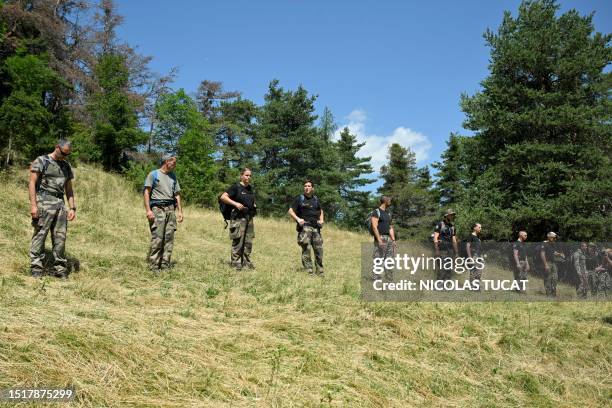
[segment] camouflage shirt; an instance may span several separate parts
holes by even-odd
[[[39,156],[31,165],[31,172],[40,173],[38,182],[37,193],[42,192],[46,192],[59,197],[63,197],[66,183],[74,178],[74,176],[70,165],[67,161],[55,160],[49,155]]]

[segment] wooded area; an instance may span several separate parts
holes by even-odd
[[[171,151],[179,156],[178,174],[186,203],[215,207],[217,194],[228,184],[237,180],[239,167],[252,167],[260,212],[266,215],[284,215],[292,199],[301,192],[304,179],[312,179],[328,220],[350,229],[361,229],[368,214],[377,204],[377,195],[366,190],[373,181],[372,170],[379,171],[384,182],[377,193],[392,195],[395,225],[401,239],[422,239],[428,236],[435,220],[448,205],[456,209],[459,235],[468,235],[470,223],[481,222],[485,239],[508,240],[524,228],[535,241],[554,229],[566,240],[608,240],[611,235],[612,192],[610,86],[611,34],[597,33],[590,17],[572,11],[559,15],[557,2],[548,0],[523,2],[514,18],[508,11],[497,31],[483,34],[490,49],[489,76],[482,81],[479,93],[461,97],[461,107],[466,115],[465,126],[473,135],[451,134],[440,162],[433,164],[436,174],[416,165],[415,155],[408,146],[389,145],[388,162],[380,169],[372,169],[370,159],[358,156],[361,145],[347,127],[338,132],[331,109],[325,108],[319,118],[315,113],[317,97],[303,88],[285,89],[277,79],[270,82],[262,106],[242,97],[240,91],[227,91],[220,80],[203,79],[195,93],[171,88],[179,72],[155,73],[148,67],[151,57],[139,55],[133,47],[117,38],[117,27],[123,22],[112,0],[95,3],[83,0],[0,1],[0,145],[3,167],[26,165],[38,155],[49,152],[59,138],[72,139],[74,154],[71,160],[98,163],[108,171],[121,172],[140,188],[147,172],[156,166],[160,152]]]

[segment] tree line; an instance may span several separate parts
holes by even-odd
[[[178,70],[162,74],[150,70],[150,59],[119,39],[115,30],[123,22],[112,0],[95,3],[83,0],[0,1],[0,146],[3,166],[22,165],[50,149],[60,137],[73,140],[75,160],[101,164],[106,170],[123,173],[141,190],[145,174],[156,166],[160,152],[175,152],[179,158],[177,170],[186,203],[215,208],[217,194],[237,179],[240,167],[252,168],[260,211],[265,215],[283,215],[307,178],[312,180],[328,219],[346,228],[360,229],[380,194],[392,195],[396,230],[401,239],[422,239],[429,235],[436,217],[449,205],[457,210],[459,230],[467,233],[471,222],[481,222],[486,239],[509,239],[521,228],[538,238],[553,229],[568,239],[607,239],[610,235],[612,184],[610,160],[610,74],[605,70],[610,61],[610,36],[595,32],[591,16],[582,16],[573,10],[559,16],[555,1],[523,1],[515,18],[508,12],[497,32],[489,30],[484,35],[491,52],[490,73],[474,96],[462,95],[461,106],[466,115],[465,127],[474,133],[469,136],[452,134],[432,177],[429,167],[418,167],[409,146],[389,145],[387,163],[380,169],[372,169],[370,158],[358,156],[362,145],[348,128],[338,129],[332,112],[326,107],[320,116],[315,114],[317,97],[302,87],[286,90],[277,79],[270,82],[261,106],[243,97],[239,91],[227,91],[220,81],[204,79],[194,93],[171,88]],[[373,170],[379,171],[383,185],[374,193],[367,190],[374,181]]]

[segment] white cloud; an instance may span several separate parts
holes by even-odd
[[[335,134],[337,140],[341,132],[344,127],[348,127],[350,131],[357,139],[361,143],[366,143],[360,150],[358,155],[362,157],[372,156],[371,162],[374,172],[378,173],[380,167],[387,162],[388,147],[393,143],[397,143],[404,147],[408,147],[415,153],[417,164],[428,158],[428,153],[432,145],[426,135],[406,127],[401,126],[397,128],[389,135],[383,136],[372,134],[368,134],[366,127],[367,116],[365,111],[361,109],[354,109],[346,118],[347,123],[339,127]]]

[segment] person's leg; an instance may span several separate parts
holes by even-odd
[[[373,261],[379,259],[384,259],[384,248],[379,245],[377,241],[374,241],[373,246],[373,250],[372,257]],[[372,268],[370,278],[373,280],[380,280],[382,275],[374,273],[374,268]]]
[[[312,274],[314,271],[312,263],[311,253],[310,249],[311,243],[311,236],[310,231],[308,227],[304,226],[301,231],[299,231],[297,238],[298,245],[301,247],[301,262],[303,267],[308,273]]]
[[[554,263],[551,266],[551,290],[552,296],[557,296],[558,271],[557,265],[558,264]]]
[[[253,219],[249,217],[248,225],[244,219],[244,225],[246,229],[243,257],[243,266],[245,266],[254,269],[254,265],[251,259],[251,255],[253,244],[253,240],[255,236],[254,223]]]
[[[30,252],[31,270],[32,276],[42,276],[44,269],[44,261],[45,255],[44,250],[45,240],[53,222],[54,214],[45,211],[44,205],[38,202],[39,218],[35,220],[32,220],[32,225],[34,229],[33,235],[31,241]]]
[[[231,266],[240,269],[242,268],[242,259],[244,234],[243,233],[244,229],[243,229],[246,225],[246,219],[237,219],[235,220],[231,220],[229,224],[229,235],[232,240],[231,255]]]
[[[321,234],[319,230],[314,229],[312,233],[312,238],[311,240],[314,253],[317,270],[317,274],[322,275],[324,274],[323,259],[323,240]]]
[[[383,240],[385,244],[384,249],[384,259],[390,258],[394,258],[395,254],[395,249],[394,244],[389,236],[383,236]],[[394,274],[395,268],[389,269],[385,268],[385,279],[388,281],[394,281]]]
[[[164,248],[163,247],[164,236],[165,214],[159,207],[154,207],[151,209],[154,214],[154,219],[149,221],[151,236],[148,258],[149,267],[153,270],[158,270],[160,267]]]
[[[174,236],[177,226],[176,215],[173,209],[167,208],[165,210],[165,234],[164,238],[163,247],[162,259],[161,264],[162,268],[169,268],[173,249],[174,240]]]
[[[54,270],[56,275],[62,277],[67,276],[67,260],[65,256],[65,247],[67,228],[67,212],[63,206],[56,211],[54,220],[53,221],[51,229],[52,233],[52,250],[54,258]]]

